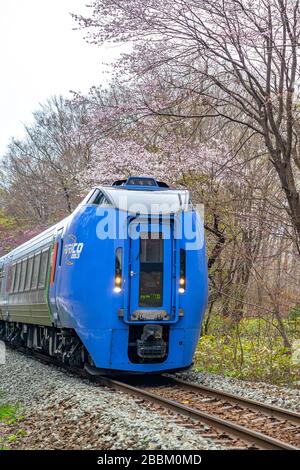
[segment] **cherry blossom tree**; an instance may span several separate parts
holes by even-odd
[[[123,179],[133,174],[138,175],[155,175],[155,177],[171,184],[187,185],[186,180],[190,182],[191,178],[195,178],[200,174],[206,171],[213,171],[213,169],[219,167],[220,155],[221,150],[225,151],[225,147],[216,142],[209,147],[206,145],[199,145],[191,146],[189,142],[186,144],[183,140],[177,149],[173,141],[164,141],[160,147],[151,146],[149,149],[145,144],[139,143],[133,140],[119,140],[110,138],[98,142],[95,151],[95,156],[92,162],[81,174],[81,184],[84,191],[91,186],[99,184],[111,184],[114,179]]]
[[[78,196],[79,173],[85,168],[91,158],[93,143],[93,136],[90,132],[86,133],[86,114],[84,104],[78,105],[60,96],[51,98],[34,113],[31,125],[25,126],[24,138],[12,139],[7,152],[2,161],[3,175],[0,184],[3,188],[3,198],[7,211],[35,223],[43,223],[53,222],[64,215],[66,211],[70,214],[79,201]]]
[[[299,88],[300,71],[298,62],[299,52],[300,18],[299,0],[166,0],[162,2],[158,0],[95,0],[90,4],[91,17],[77,17],[80,26],[88,31],[88,40],[95,43],[117,42],[128,44],[128,51],[116,65],[116,78],[125,81],[135,80],[141,91],[139,111],[144,115],[151,114],[168,117],[174,120],[200,121],[204,119],[221,119],[246,129],[245,144],[253,137],[259,137],[275,169],[286,198],[286,209],[292,221],[295,232],[300,237],[300,197],[298,185],[300,166],[299,125]]]
[[[28,225],[23,225],[21,221],[13,217],[6,214],[0,209],[0,257],[8,252],[13,249],[37,235],[47,227],[39,225],[29,228]],[[1,200],[1,191],[0,193],[0,202]]]

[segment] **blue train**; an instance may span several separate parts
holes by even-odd
[[[0,338],[16,347],[20,346],[45,353],[66,364],[87,368],[90,373],[101,372],[151,373],[185,368],[191,365],[199,336],[208,294],[208,281],[204,237],[203,218],[190,202],[188,191],[171,189],[164,183],[153,178],[132,176],[125,180],[116,181],[112,186],[94,188],[70,216],[12,251],[0,259]]]

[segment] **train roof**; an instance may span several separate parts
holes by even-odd
[[[152,177],[148,176],[131,176],[126,179],[115,181],[112,186],[116,186],[123,189],[132,190],[150,190],[152,191],[164,189],[164,190],[169,189],[169,185],[165,182],[159,181]]]
[[[190,202],[189,191],[181,189],[171,189],[166,183],[158,181],[155,178],[147,176],[131,176],[126,180],[117,180],[110,186],[98,186],[93,189],[82,202],[81,205],[97,203],[99,192],[100,191],[105,195],[108,203],[115,208],[126,211],[131,213],[150,214],[157,212],[162,214],[175,213],[189,208]]]
[[[117,180],[110,186],[100,186],[94,187],[72,213],[64,219],[42,232],[38,235],[12,250],[0,258],[0,263],[4,262],[9,257],[33,246],[37,247],[44,242],[45,239],[51,239],[59,229],[63,229],[72,218],[75,213],[84,205],[89,204],[92,196],[96,189],[101,190],[108,198],[113,206],[116,208],[130,212],[149,213],[159,206],[159,212],[163,214],[180,212],[182,210],[187,210],[189,205],[189,191],[185,190],[171,189],[166,183],[158,181],[155,178],[146,176],[132,176],[125,180]]]

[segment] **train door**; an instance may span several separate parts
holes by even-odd
[[[2,275],[0,272],[0,276],[2,276],[2,280],[0,289],[2,290],[2,297],[0,294],[0,316],[5,320],[9,320],[9,312],[8,308],[9,302],[9,295],[12,281],[13,271],[12,264],[13,260],[13,256],[11,253],[6,260],[4,265],[2,267]]]
[[[135,221],[130,224],[130,261],[129,265],[130,291],[129,299],[130,303],[130,320],[137,321],[153,321],[170,320],[172,316],[172,307],[173,253],[173,226],[169,223],[158,223],[154,224],[140,223]]]
[[[58,230],[58,231],[56,236],[52,254],[51,270],[50,277],[49,300],[54,321],[56,322],[58,319],[58,309],[57,300],[59,293],[61,278],[61,263],[63,248],[63,239],[62,234],[64,229],[62,228]]]

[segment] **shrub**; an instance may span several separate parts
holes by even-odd
[[[289,312],[289,320],[294,321],[298,321],[296,320],[300,319],[300,305],[298,304],[296,304]]]
[[[237,325],[230,320],[217,317],[211,321],[209,334],[201,337],[196,353],[195,366],[197,370],[223,374],[229,376],[244,379],[267,381],[273,383],[294,383],[300,379],[300,367],[292,363],[290,351],[284,348],[281,337],[275,325],[258,318],[243,318]],[[299,338],[300,318],[296,323],[285,320],[285,327],[290,337]]]

